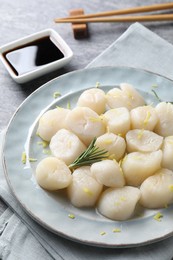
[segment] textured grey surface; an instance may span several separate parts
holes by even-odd
[[[42,77],[26,84],[20,85],[16,83],[12,80],[2,64],[0,62],[0,130],[4,129],[8,124],[11,117],[17,108],[27,96],[44,83],[64,73],[78,69],[82,69],[114,41],[129,27],[130,23],[120,23],[116,24],[111,23],[89,24],[89,36],[87,39],[77,40],[74,39],[70,24],[55,24],[53,21],[54,18],[67,16],[70,9],[80,8],[84,8],[85,13],[91,13],[115,9],[119,9],[143,5],[148,5],[154,3],[158,3],[169,2],[167,1],[152,0],[140,1],[136,0],[132,1],[128,0],[121,1],[115,0],[109,0],[105,1],[97,0],[92,1],[82,0],[72,0],[74,1],[54,0],[49,1],[41,0],[12,0],[0,0],[0,19],[1,23],[0,28],[0,46],[1,46],[12,41],[47,28],[52,28],[56,30],[70,46],[74,53],[74,56],[72,60],[67,66],[48,75]],[[172,33],[173,23],[169,22],[159,22],[153,23],[143,23],[146,27],[171,43],[173,43],[173,37]],[[4,206],[0,202],[0,213],[4,210]]]
[[[19,85],[12,80],[2,64],[1,62],[0,65],[0,130],[6,127],[12,115],[20,103],[34,90],[49,80],[63,73],[74,70],[83,68],[123,33],[127,28],[131,24],[127,23],[110,24],[112,23],[89,24],[89,38],[81,40],[74,40],[70,24],[55,24],[53,21],[54,18],[67,16],[70,9],[79,8],[84,8],[85,12],[89,13],[107,10],[125,8],[140,5],[164,2],[164,1],[152,0],[140,1],[136,0],[132,1],[128,0],[121,1],[115,0],[109,0],[105,1],[97,0],[92,1],[82,0],[65,1],[63,0],[53,0],[49,1],[41,0],[12,0],[0,0],[0,19],[1,23],[0,30],[0,46],[9,42],[39,31],[40,30],[48,28],[53,28],[59,33],[70,46],[74,53],[74,57],[70,64],[64,68],[55,72],[23,85]],[[172,43],[173,43],[172,29],[172,23],[164,22],[160,23],[144,23],[147,27],[165,39]]]

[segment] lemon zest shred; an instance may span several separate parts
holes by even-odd
[[[39,145],[42,145],[43,148],[46,148],[49,144],[49,142],[45,141],[41,141],[36,143]]]
[[[118,164],[119,166],[120,171],[123,175],[124,173],[123,172],[122,165],[123,159],[121,159]],[[116,160],[115,159],[115,161],[116,161]]]
[[[127,199],[127,198],[123,196],[121,197],[120,198],[121,201],[126,201]]]
[[[61,96],[60,92],[57,91],[53,93],[53,96],[55,99]]]
[[[36,136],[40,137],[40,136],[39,132],[36,132]],[[40,118],[40,120],[41,120],[41,119]]]
[[[148,110],[147,113],[147,114],[145,119],[143,123],[144,123],[145,127],[147,125],[151,116],[151,114]]]
[[[93,192],[89,189],[86,187],[84,187],[83,190],[87,195],[92,196],[93,196]]]
[[[95,87],[98,88],[100,87],[100,82],[96,82]]]
[[[123,159],[119,159],[121,160],[118,162],[120,169],[122,167]],[[116,160],[115,159],[115,161],[116,161]]]
[[[107,139],[102,142],[105,144],[112,144],[113,140],[111,139]]]
[[[67,143],[67,148],[71,148],[72,144],[73,143],[69,140]]]
[[[56,106],[57,109],[61,109],[61,110],[65,108],[58,106]]]
[[[152,88],[158,88],[158,86],[159,85],[155,84],[150,87]]]
[[[160,222],[161,220],[162,217],[163,219],[163,213],[162,215],[159,211],[153,218],[155,218],[153,219]]]
[[[114,233],[120,233],[121,231],[121,229],[117,228],[115,228],[111,231]]]
[[[72,219],[75,219],[75,215],[73,214],[68,214],[68,217]]]
[[[109,133],[110,133],[110,129],[109,126],[106,126],[106,132]]]
[[[29,162],[36,162],[38,160],[35,158],[30,157],[29,160]]]
[[[172,193],[173,191],[173,184],[171,185],[169,185],[169,189]]]
[[[27,152],[22,152],[21,160],[23,164],[26,164],[26,158],[27,160],[26,153]]]
[[[95,123],[96,122],[101,122],[103,120],[99,117],[95,118],[97,117],[89,117],[89,119],[90,121]]]
[[[67,103],[67,109],[71,109],[71,105],[69,101]]]
[[[140,139],[141,139],[143,135],[144,129],[142,129],[138,131],[137,138]]]
[[[101,231],[100,234],[100,235],[104,236],[102,235],[106,235],[106,232],[105,231]]]
[[[43,154],[51,155],[51,151],[48,149],[43,149]]]
[[[131,99],[132,100],[134,100],[134,96],[128,91],[126,91],[126,93],[127,97]]]
[[[27,158],[26,152],[24,152],[26,151],[22,152],[21,160],[23,164],[26,164]],[[29,162],[35,162],[38,160],[35,158],[30,157],[28,158]]]

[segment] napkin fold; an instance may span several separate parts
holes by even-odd
[[[169,43],[139,23],[135,23],[129,27],[126,32],[121,35],[118,39],[103,52],[90,63],[87,67],[110,66],[126,66],[143,69],[163,76],[173,80],[173,45]]]
[[[0,197],[10,206],[0,217],[0,259],[5,260],[33,260],[38,259],[47,260],[51,259],[78,260],[98,260],[96,259],[103,260],[129,260],[133,259],[148,260],[170,260],[173,256],[173,237],[164,240],[150,245],[133,248],[114,249],[104,248],[99,248],[77,243],[61,237],[52,233],[45,229],[30,218],[20,206],[17,201],[13,196],[6,182],[3,172],[2,164],[0,159]],[[135,23],[129,27],[127,31],[107,49],[94,60],[86,67],[107,66],[127,66],[145,69],[162,75],[171,79],[173,79],[173,46],[143,26],[139,23]],[[4,133],[3,131],[0,135],[0,146],[2,143]]]

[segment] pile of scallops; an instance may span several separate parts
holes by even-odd
[[[36,180],[41,187],[49,191],[56,191],[60,189],[66,189],[68,198],[74,207],[96,207],[99,213],[105,217],[118,221],[125,220],[132,218],[138,205],[150,209],[155,209],[167,207],[173,202],[173,106],[171,103],[163,102],[158,103],[155,107],[145,103],[144,99],[136,89],[131,85],[126,83],[121,83],[119,88],[113,88],[106,93],[100,88],[92,88],[84,91],[79,97],[75,108],[71,109],[61,108],[60,107],[49,110],[42,115],[39,121],[37,131],[40,137],[49,143],[51,154],[39,162],[36,168]],[[92,164],[88,166],[82,166],[72,170],[69,166],[80,154],[84,152],[95,137],[97,138],[95,144],[99,149],[103,149],[107,151],[107,158],[101,161]]]

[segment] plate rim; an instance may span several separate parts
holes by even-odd
[[[18,107],[11,118],[5,132],[5,136],[3,140],[2,149],[2,160],[4,171],[5,177],[10,188],[14,196],[27,214],[39,224],[43,227],[55,234],[56,234],[70,240],[80,243],[88,245],[100,247],[117,248],[133,247],[145,245],[159,241],[160,241],[173,235],[173,231],[166,235],[161,236],[158,238],[151,240],[133,244],[118,244],[118,245],[113,243],[111,244],[107,244],[99,242],[93,241],[82,241],[75,237],[70,237],[63,233],[58,231],[53,230],[53,229],[39,218],[29,211],[19,198],[17,196],[10,181],[7,169],[6,168],[6,163],[5,156],[4,152],[7,135],[10,127],[15,117],[18,112],[23,106],[35,93],[40,91],[44,88],[55,82],[60,78],[68,77],[68,75],[79,73],[84,72],[82,71],[105,69],[131,69],[137,71],[148,73],[165,79],[168,80],[173,83],[173,80],[170,79],[159,74],[145,70],[131,67],[127,66],[103,66],[99,67],[95,67],[82,69],[70,72],[67,73],[57,77],[45,83],[29,95]]]

